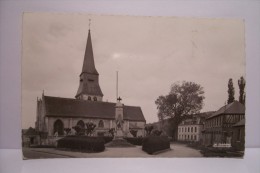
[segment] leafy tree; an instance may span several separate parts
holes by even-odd
[[[246,83],[244,78],[243,77],[242,75],[241,77],[238,81],[239,91],[239,102],[243,104],[245,104],[245,90],[244,92]]]
[[[132,137],[137,137],[137,130],[132,130],[134,129],[130,130],[130,133],[134,136]]]
[[[182,83],[178,82],[173,84],[171,87],[170,93],[167,95],[163,96],[159,96],[155,102],[157,106],[158,112],[158,117],[160,121],[166,118],[172,118],[171,124],[173,132],[173,137],[176,136],[177,132],[177,128],[178,124],[184,119],[186,115],[197,113],[202,109],[203,105],[204,96],[204,92],[203,87],[202,87],[198,84],[191,82],[183,81]]]
[[[85,131],[86,129],[86,134],[89,135],[91,135],[93,132],[96,126],[97,125],[91,122],[87,122],[89,123],[86,123],[86,127]]]
[[[77,125],[73,127],[72,128],[76,131],[76,135],[84,135],[84,129],[81,127],[83,126]]]
[[[115,129],[116,128],[110,128],[112,129],[108,129],[110,130],[108,132],[112,135],[110,136],[114,137]]]
[[[230,77],[228,84],[228,99],[227,103],[229,104],[233,102],[234,102],[235,98],[234,97],[235,92],[232,79]]]
[[[152,125],[149,125],[145,126],[146,135],[150,135],[154,127]]]
[[[67,134],[68,136],[71,131],[71,128],[64,128],[64,131],[66,132],[66,136]]]

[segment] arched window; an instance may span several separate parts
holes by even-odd
[[[94,97],[94,101],[97,101],[97,97]]]
[[[81,126],[83,129],[85,127],[85,123],[81,120],[77,122],[77,125]]]
[[[88,100],[91,101],[91,97],[89,96],[88,95]]]
[[[103,120],[100,120],[98,124],[99,129],[100,128],[103,128],[104,127],[104,123]]]
[[[59,119],[54,122],[54,126],[53,130],[54,128],[53,134],[56,135],[57,134],[59,136],[64,134],[64,127],[63,122]]]

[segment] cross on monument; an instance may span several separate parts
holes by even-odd
[[[122,99],[121,100],[120,95],[117,100],[120,102]]]

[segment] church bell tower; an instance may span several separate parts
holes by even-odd
[[[82,70],[81,74],[80,75],[79,87],[77,93],[75,97],[76,99],[80,99],[92,101],[102,101],[103,95],[103,94],[99,85],[99,74],[96,69],[95,67],[93,51],[92,46],[91,36],[90,29],[89,29],[84,59]]]

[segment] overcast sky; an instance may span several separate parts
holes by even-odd
[[[25,13],[23,17],[22,64],[22,112],[23,118],[22,127],[26,128],[34,125],[36,118],[36,99],[41,96],[43,89],[46,96],[74,98],[79,85],[79,76],[81,72],[89,27],[89,21],[91,17],[91,34],[96,68],[99,73],[99,81],[101,89],[104,95],[103,101],[116,102],[116,71],[119,70],[119,94],[125,105],[140,106],[148,123],[158,121],[155,101],[161,95],[169,94],[171,84],[182,80],[191,81],[199,84],[204,88],[205,96],[203,111],[215,111],[225,104],[227,97],[227,85],[229,77],[233,79],[235,90],[235,98],[238,99],[239,93],[237,81],[241,76],[245,76],[245,49],[244,26],[243,20],[233,19],[210,19],[163,17],[100,16],[81,14]]]

